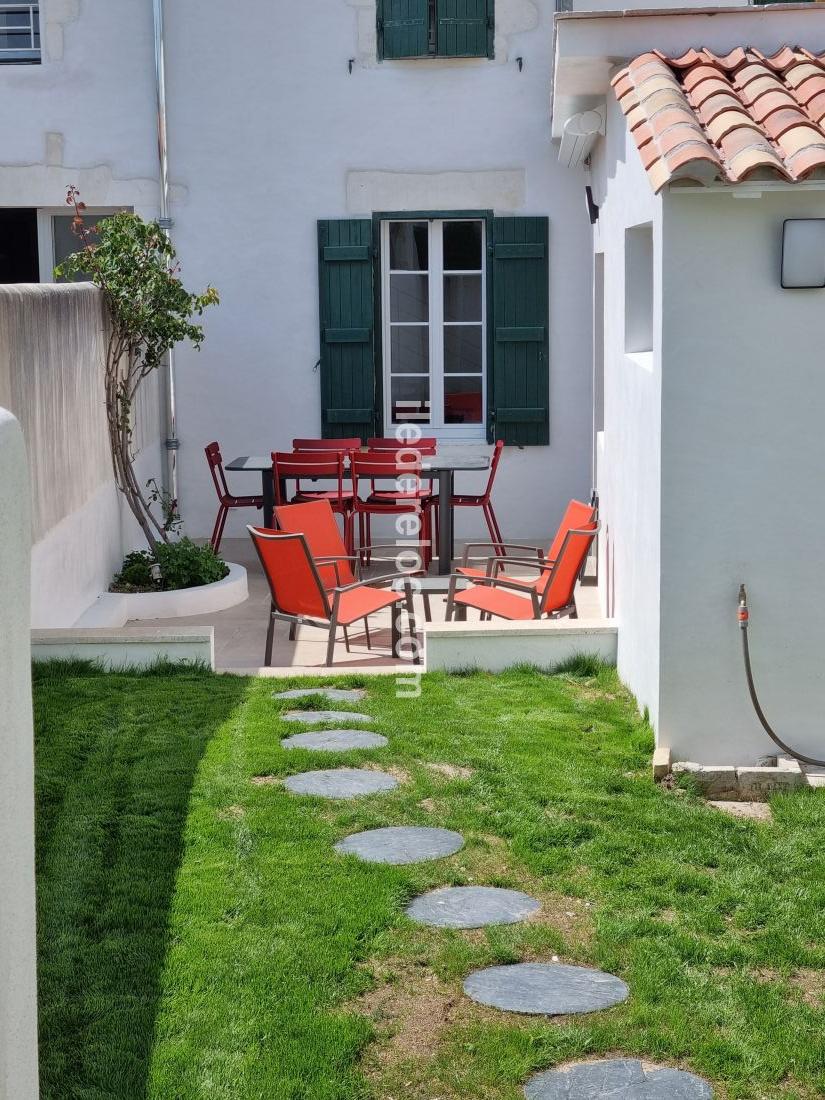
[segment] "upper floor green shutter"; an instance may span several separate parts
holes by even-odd
[[[465,57],[492,57],[494,28],[493,0],[437,0],[437,51],[440,56]]]
[[[388,59],[424,56],[428,55],[429,37],[429,7],[428,0],[378,0],[378,11],[379,56]]]
[[[489,376],[489,440],[502,439],[512,445],[536,445],[549,443],[549,262],[548,252],[549,226],[547,217],[504,217],[493,219],[490,265],[492,285],[492,370]]]
[[[375,433],[376,382],[375,378],[372,225],[368,218],[318,221],[320,330],[321,348],[320,361],[322,408],[322,433],[324,437],[337,438],[359,435],[364,439]]]

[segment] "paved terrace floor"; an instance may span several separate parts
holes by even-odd
[[[308,626],[299,627],[296,642],[289,641],[287,623],[276,622],[272,667],[262,667],[269,608],[268,587],[250,541],[239,539],[225,539],[220,550],[226,560],[244,565],[248,572],[249,597],[243,603],[224,611],[204,615],[175,618],[174,626],[213,626],[215,634],[215,662],[217,670],[243,674],[267,675],[277,677],[325,670],[327,632]],[[391,639],[390,614],[388,610],[370,618],[372,649],[367,649],[362,620],[349,628],[350,652],[346,650],[341,631],[335,648],[333,669],[371,673],[386,673],[409,667],[410,663],[390,657]],[[579,617],[583,619],[600,618],[596,587],[586,584],[578,589],[576,601]],[[445,621],[445,595],[435,594],[430,597],[432,619],[436,622]],[[127,625],[168,627],[168,620],[150,620]],[[424,623],[422,599],[415,597],[418,622]],[[366,574],[391,571],[391,565],[367,570]],[[527,539],[526,543],[540,545],[544,540]],[[462,546],[457,543],[456,551],[460,558]],[[477,613],[470,611],[467,616],[471,621]]]

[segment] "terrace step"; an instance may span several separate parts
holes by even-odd
[[[439,927],[469,929],[499,924],[514,924],[522,921],[540,909],[540,902],[523,892],[492,887],[478,886],[463,886],[436,889],[415,899],[406,909],[407,916],[418,923]]]

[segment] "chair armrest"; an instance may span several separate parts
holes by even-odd
[[[538,558],[543,558],[544,552],[540,547],[530,546],[522,544],[517,544],[498,542],[473,542],[465,545],[462,561],[462,565],[467,565],[470,560],[470,550],[480,548],[491,547],[506,550],[510,549],[526,551],[530,551],[536,554]]]
[[[353,590],[362,587],[378,587],[373,579],[369,578],[346,585],[336,587],[331,594],[338,594]],[[409,573],[401,573],[386,574],[376,579],[382,582],[403,579],[409,582],[413,579]]]

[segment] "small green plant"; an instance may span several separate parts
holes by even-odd
[[[121,569],[116,575],[110,587],[110,591],[126,593],[168,591],[206,585],[220,580],[228,574],[228,567],[221,557],[209,545],[199,546],[186,537],[177,541],[158,543],[153,550],[134,551],[125,556]]]

